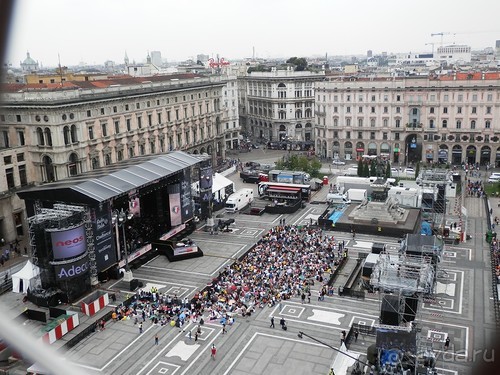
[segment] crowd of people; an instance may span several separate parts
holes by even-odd
[[[496,237],[492,239],[491,246],[491,251],[493,267],[495,267],[496,281],[497,284],[500,284],[500,244],[497,239]]]
[[[329,284],[330,276],[348,254],[344,243],[336,241],[332,235],[324,235],[322,229],[309,226],[281,225],[270,229],[246,255],[243,259],[227,267],[202,290],[196,293],[193,298],[172,296],[167,293],[161,293],[155,289],[138,292],[131,304],[117,306],[112,316],[113,320],[132,319],[136,325],[148,321],[158,324],[181,327],[188,322],[203,324],[205,320],[220,322],[224,333],[227,325],[232,325],[238,316],[250,316],[259,307],[279,305],[281,311],[281,302],[296,297],[304,301],[307,295],[310,303],[311,286],[316,285],[318,301],[324,300],[325,296],[333,295],[333,288]]]
[[[467,197],[475,197],[479,198],[483,197],[485,193],[483,184],[482,180],[472,181],[468,179],[466,182],[466,191]]]

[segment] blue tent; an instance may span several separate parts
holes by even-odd
[[[422,221],[421,226],[421,234],[424,235],[432,235],[432,231],[430,223],[426,221]]]

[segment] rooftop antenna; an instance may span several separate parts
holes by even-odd
[[[60,54],[58,52],[58,66],[59,70],[60,80],[61,88],[63,85],[63,76],[61,64],[60,58]]]

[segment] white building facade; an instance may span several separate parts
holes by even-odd
[[[334,78],[316,84],[316,109],[315,132],[316,152],[324,158],[338,157],[350,160],[366,155],[378,155],[396,164],[414,163],[420,161],[427,163],[476,164],[500,164],[500,73],[496,73],[456,74],[439,77],[389,78],[378,79]]]
[[[5,176],[0,182],[0,234],[8,242],[27,233],[26,219],[24,206],[15,193],[17,189],[27,185],[61,180],[88,171],[142,155],[159,154],[175,150],[180,150],[195,154],[207,153],[212,156],[213,165],[225,159],[226,133],[232,136],[237,129],[226,129],[228,112],[222,105],[222,93],[227,82],[219,77],[199,77],[177,75],[151,77],[143,82],[137,78],[115,79],[109,82],[101,81],[79,83],[73,82],[74,87],[53,90],[31,89],[28,84],[23,88],[17,85],[10,91],[8,86],[4,88],[0,110],[0,148],[1,166]]]
[[[314,87],[315,83],[324,79],[324,72],[316,73],[308,71],[278,70],[274,69],[270,72],[252,72],[240,77],[240,84],[244,89],[244,99],[240,107],[241,115],[245,117],[244,121],[245,131],[248,136],[269,141],[280,141],[284,140],[313,141],[314,103]]]

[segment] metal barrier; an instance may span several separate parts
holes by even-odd
[[[12,291],[12,279],[10,278],[6,281],[5,281],[1,284],[0,285],[0,294],[3,294],[9,291]]]
[[[497,327],[500,327],[500,301],[497,287],[498,281],[496,274],[496,267],[498,266],[495,254],[494,246],[493,241],[489,244],[490,252],[491,263],[492,279],[492,290],[495,318]],[[484,196],[484,201],[487,214],[486,216],[487,222],[487,227],[490,232],[492,229],[492,225],[490,212],[491,208],[487,196]]]
[[[342,257],[340,263],[332,274],[331,273],[330,279],[328,282],[328,286],[332,286],[340,273],[342,269],[347,262],[348,257]]]
[[[96,320],[91,324],[83,330],[77,334],[70,340],[63,345],[59,350],[72,348],[73,347],[79,343],[79,342],[93,333],[97,330],[98,324],[101,320],[102,319],[107,322],[107,321],[111,320],[112,314],[113,311],[109,311],[102,317]]]

